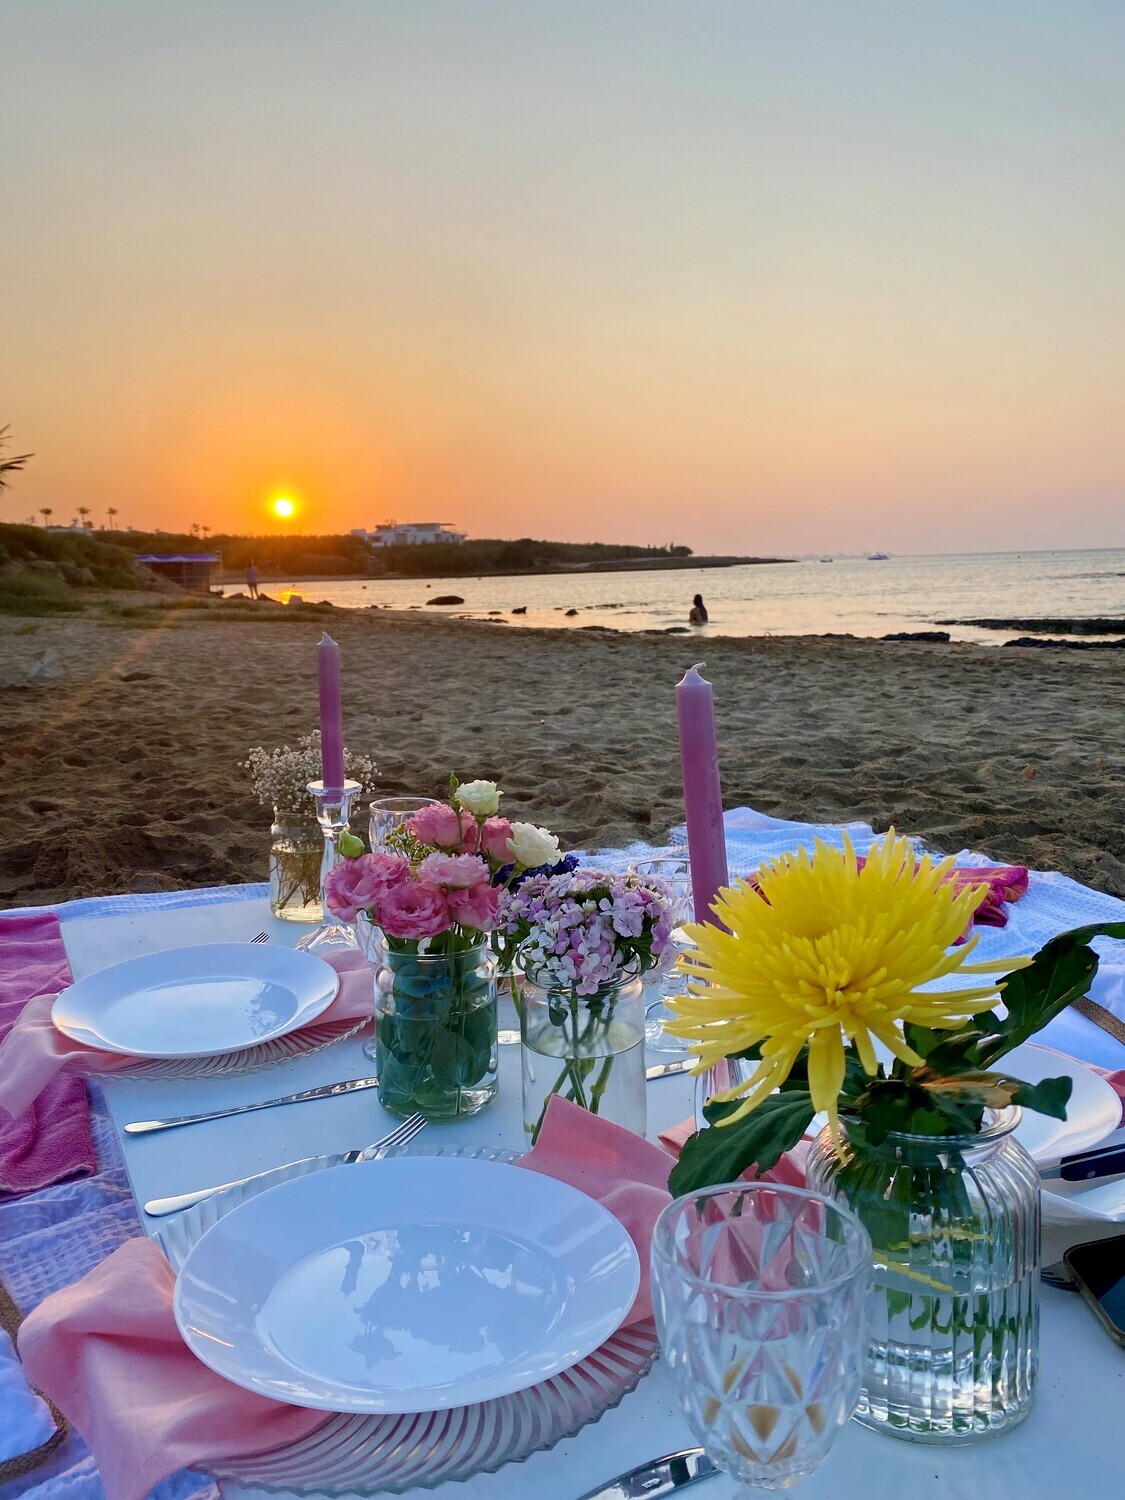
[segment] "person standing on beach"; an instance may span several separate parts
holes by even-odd
[[[246,570],[246,583],[251,599],[256,599],[259,597],[258,592],[258,576],[256,567],[252,558],[248,564]]]
[[[701,595],[697,593],[694,597],[692,607],[689,614],[689,625],[706,625],[709,619],[708,612]]]

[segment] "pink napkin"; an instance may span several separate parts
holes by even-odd
[[[81,1433],[93,1451],[108,1500],[141,1500],[157,1483],[182,1468],[202,1465],[205,1460],[264,1451],[299,1439],[326,1421],[325,1413],[277,1402],[242,1389],[214,1374],[194,1356],[180,1338],[171,1307],[176,1276],[159,1247],[146,1238],[127,1241],[77,1283],[45,1299],[21,1324],[17,1347],[29,1383],[50,1398]]]
[[[60,1074],[125,1071],[138,1065],[137,1059],[94,1049],[63,1036],[52,1024],[51,1010],[57,991],[70,981],[69,970],[62,977],[28,991],[35,996],[24,1005],[8,1035],[0,1043],[0,1110],[19,1118]],[[359,1020],[373,1011],[372,973],[363,956],[351,949],[326,957],[341,975],[340,990],[331,1006],[311,1024],[320,1025],[336,1021]]]
[[[108,1500],[141,1500],[156,1483],[182,1468],[204,1469],[217,1458],[265,1452],[306,1435],[327,1420],[325,1413],[274,1402],[235,1386],[200,1363],[181,1340],[171,1311],[175,1276],[161,1251],[151,1240],[129,1240],[79,1282],[45,1299],[22,1324],[17,1345],[28,1379],[64,1413],[93,1449]],[[637,1245],[642,1261],[642,1287],[626,1322],[650,1315],[648,1259],[653,1222],[669,1197],[666,1186],[671,1160],[663,1150],[562,1100],[552,1100],[538,1142],[521,1164],[569,1183],[604,1203],[624,1224]]]
[[[37,1190],[67,1177],[92,1174],[96,1167],[84,1082],[77,1078],[46,1076],[17,1112],[20,1118],[10,1119],[2,1112],[11,1069],[12,1037],[19,1027],[29,999],[45,991],[56,992],[72,981],[58,919],[49,914],[8,914],[0,919],[0,1193],[14,1194]]]
[[[673,1161],[663,1149],[557,1096],[551,1099],[535,1146],[518,1164],[565,1182],[598,1201],[621,1221],[638,1248],[641,1264],[640,1288],[625,1325],[640,1321],[652,1315],[649,1254],[655,1220],[671,1199],[667,1184]]]

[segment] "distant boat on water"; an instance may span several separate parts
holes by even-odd
[[[834,557],[825,555],[819,558],[819,563],[830,563],[834,562]]]
[[[884,552],[869,552],[867,555],[867,560],[872,561],[878,561],[889,560],[889,555]]]

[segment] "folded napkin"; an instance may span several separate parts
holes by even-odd
[[[123,1245],[79,1282],[45,1299],[23,1324],[17,1342],[28,1380],[60,1409],[93,1449],[108,1500],[141,1500],[155,1484],[182,1468],[206,1469],[216,1459],[270,1451],[308,1434],[328,1419],[325,1413],[276,1402],[235,1386],[200,1363],[179,1337],[171,1307],[176,1276],[156,1243],[138,1238]],[[551,1102],[536,1147],[520,1164],[567,1182],[600,1201],[623,1222],[636,1243],[642,1263],[642,1287],[627,1321],[647,1317],[651,1311],[648,1262],[653,1221],[669,1198],[666,1185],[671,1160],[664,1151],[557,1098]]]
[[[83,1080],[47,1072],[12,1114],[20,1117],[9,1119],[4,1113],[6,1096],[21,1069],[12,1060],[19,1052],[18,1033],[30,999],[45,992],[55,993],[72,981],[58,919],[51,914],[10,914],[0,917],[0,1194],[18,1194],[36,1190],[68,1177],[93,1174],[96,1164]]]
[[[0,1044],[0,1110],[19,1118],[57,1082],[67,1073],[104,1073],[128,1071],[142,1063],[140,1059],[94,1049],[65,1036],[52,1024],[51,1009],[58,990],[71,981],[68,971],[61,979],[25,992],[22,1010],[17,1005],[18,1017]],[[361,1019],[373,1011],[372,971],[358,951],[348,950],[327,956],[327,960],[341,975],[340,991],[329,1008],[309,1024],[314,1025]],[[75,1080],[71,1085],[84,1095],[83,1085]]]
[[[556,1095],[550,1099],[534,1149],[520,1160],[519,1165],[563,1181],[603,1204],[625,1227],[638,1249],[641,1265],[640,1289],[624,1324],[640,1321],[652,1315],[649,1254],[655,1220],[669,1201],[668,1178],[673,1162],[668,1153],[647,1140],[588,1112]]]

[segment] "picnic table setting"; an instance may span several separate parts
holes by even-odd
[[[1125,1356],[1076,1289],[1069,1249],[1125,1233],[1125,903],[1057,873],[1003,865],[969,849],[947,857],[892,829],[814,824],[724,806],[712,687],[695,667],[675,686],[686,820],[663,845],[583,852],[506,813],[495,781],[452,777],[444,797],[372,797],[373,762],[344,749],[338,646],[326,636],[319,645],[319,732],[291,750],[252,752],[249,768],[274,816],[269,884],[73,900],[0,913],[0,1500],[192,1500],[431,1494],[446,1500],[610,1500],[691,1492],[718,1500],[796,1485],[809,1498],[1049,1497],[1078,1485],[1108,1495],[1120,1487]]]

